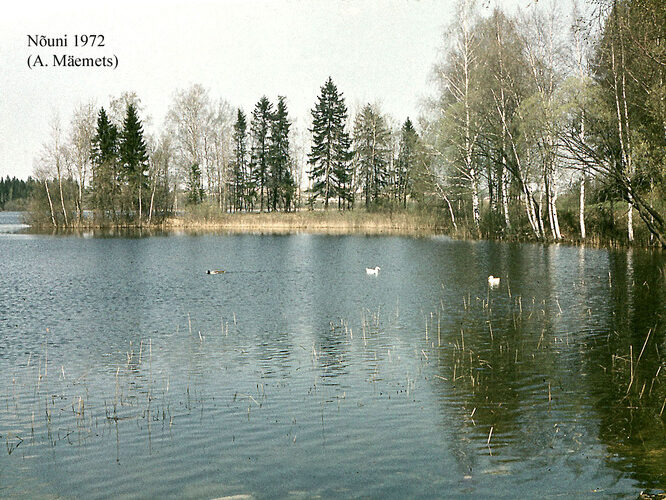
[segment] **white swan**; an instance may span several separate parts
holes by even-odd
[[[377,266],[374,268],[366,268],[366,273],[369,275],[378,275],[380,268],[381,267]]]
[[[492,275],[491,274],[488,278],[488,283],[490,287],[496,287],[500,285],[500,279],[499,277],[495,277]]]

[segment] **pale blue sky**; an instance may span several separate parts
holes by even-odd
[[[16,2],[3,8],[0,27],[0,174],[26,178],[32,171],[32,163],[48,133],[48,121],[55,110],[67,126],[74,106],[93,98],[98,106],[108,104],[109,96],[135,90],[152,118],[152,129],[160,130],[174,91],[198,82],[208,89],[213,98],[220,97],[248,112],[263,94],[274,100],[278,94],[287,96],[290,115],[303,128],[321,86],[330,74],[352,109],[366,102],[377,102],[398,121],[419,115],[418,102],[429,93],[428,77],[442,42],[443,28],[452,21],[456,0],[345,0],[311,1],[302,0],[190,2],[152,1],[79,2],[62,0],[51,2]],[[68,34],[69,48],[58,52],[92,57],[118,55],[119,68],[28,68],[26,61],[30,53],[51,54],[52,50],[29,48],[27,34],[56,37]],[[75,33],[103,33],[107,47],[96,49],[71,48]],[[531,0],[506,0],[497,2],[505,6],[530,6]]]

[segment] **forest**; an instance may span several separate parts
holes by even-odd
[[[35,186],[36,182],[31,176],[26,180],[19,179],[15,177],[6,176],[6,178],[0,178],[0,210],[22,211],[26,209],[28,201]]]
[[[163,126],[155,133],[147,111],[135,93],[125,92],[98,109],[92,102],[78,105],[66,126],[54,116],[33,172],[29,218],[32,225],[57,227],[158,224],[186,213],[201,218],[225,217],[232,212],[348,211],[437,213],[443,231],[459,236],[550,241],[605,241],[666,247],[666,83],[666,5],[660,0],[600,0],[583,4],[537,2],[517,13],[484,8],[472,0],[459,0],[455,19],[443,33],[442,48],[432,70],[433,91],[413,118],[389,116],[378,103],[368,103],[350,112],[343,90],[329,76],[313,99],[308,128],[297,128],[290,117],[287,96],[261,97],[249,113],[213,96],[199,84],[175,92]]]

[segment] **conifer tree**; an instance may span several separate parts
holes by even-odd
[[[110,213],[114,220],[116,216],[116,201],[118,186],[118,132],[116,126],[110,121],[103,106],[98,115],[96,132],[92,140],[91,157],[93,168],[93,179],[92,183],[94,205],[100,211],[95,215],[105,217]]]
[[[349,136],[345,130],[345,123],[347,116],[347,110],[342,93],[339,93],[330,76],[322,88],[315,107],[311,112],[313,120],[311,132],[313,136],[313,142],[311,151],[308,155],[308,162],[312,167],[309,173],[310,178],[313,182],[313,197],[323,197],[325,207],[328,208],[329,198],[337,196],[339,208],[344,205],[343,201],[351,199],[348,164],[351,157],[349,149],[351,144]]]
[[[384,118],[375,106],[367,104],[356,118],[354,129],[354,146],[357,166],[363,185],[366,208],[377,203],[383,188],[387,184],[388,170],[390,132]]]
[[[289,208],[287,205],[288,192],[292,185],[290,166],[289,135],[290,123],[288,119],[288,115],[285,98],[284,96],[278,96],[277,108],[275,112],[272,116],[270,141],[269,146],[270,180],[272,210],[274,211],[281,207],[285,210]]]
[[[247,124],[246,117],[242,110],[238,108],[237,119],[234,125],[234,159],[233,170],[234,194],[233,192],[235,210],[241,210],[247,207],[248,199],[247,201],[246,191],[248,187],[247,156]]]
[[[134,104],[130,103],[127,107],[122,131],[120,137],[119,152],[122,169],[122,179],[126,183],[130,199],[134,199],[138,200],[138,218],[140,222],[142,218],[142,196],[146,188],[148,164],[148,157],[146,145],[143,136],[143,129]]]
[[[198,163],[192,163],[188,172],[188,178],[187,182],[188,194],[187,199],[189,203],[195,205],[201,203],[204,197],[204,190],[202,186],[202,176],[200,167]]]
[[[413,184],[411,175],[415,165],[419,137],[415,130],[411,121],[408,117],[402,127],[400,141],[397,165],[397,188],[398,200],[405,208],[407,196],[411,189]]]
[[[253,111],[251,127],[252,143],[251,161],[254,180],[259,190],[260,206],[260,211],[264,211],[264,201],[266,196],[269,162],[269,150],[270,130],[272,118],[272,105],[267,97],[263,96],[257,103]]]

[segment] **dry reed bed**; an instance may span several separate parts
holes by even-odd
[[[167,219],[164,224],[165,229],[220,229],[236,232],[258,231],[277,232],[317,232],[339,234],[355,233],[374,234],[424,234],[440,232],[441,228],[436,218],[431,216],[414,214],[392,214],[360,212],[354,214],[336,211],[307,211],[309,212],[273,213],[238,213],[202,218],[187,216]]]

